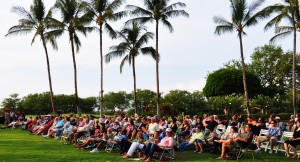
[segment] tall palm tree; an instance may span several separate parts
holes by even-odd
[[[100,77],[100,116],[103,116],[103,91],[104,93],[103,86],[103,37],[103,25],[108,32],[111,38],[116,38],[116,33],[108,22],[109,21],[114,21],[118,20],[127,14],[125,13],[127,12],[120,11],[122,12],[116,12],[117,9],[123,4],[124,0],[114,0],[111,2],[108,0],[90,0],[90,1],[87,8],[86,7],[87,13],[88,13],[92,16],[99,27],[100,39],[100,72],[101,70]]]
[[[117,32],[118,36],[124,42],[122,42],[117,45],[110,47],[111,52],[110,52],[105,56],[107,64],[112,58],[119,57],[123,57],[123,58],[120,65],[120,70],[121,74],[122,72],[123,67],[126,62],[128,62],[130,66],[132,64],[133,75],[134,83],[134,103],[135,113],[137,113],[137,109],[136,88],[136,76],[135,69],[136,57],[140,54],[147,55],[151,55],[155,60],[156,56],[156,52],[154,48],[152,47],[142,47],[149,42],[149,40],[153,38],[154,34],[150,32],[147,32],[146,27],[138,25],[134,20],[131,27],[126,27],[122,30],[119,32]]]
[[[298,0],[283,0],[284,3],[278,3],[267,7],[258,13],[266,17],[268,17],[273,13],[277,13],[277,15],[268,22],[265,27],[265,30],[267,30],[274,26],[275,26],[275,33],[276,33],[274,37],[272,37],[270,41],[273,42],[279,39],[284,38],[289,35],[293,34],[293,55],[292,76],[292,100],[294,112],[295,115],[297,113],[297,105],[296,100],[297,102],[296,87],[296,52],[297,32],[300,28],[300,20],[299,7]],[[284,26],[281,25],[283,22],[288,24]]]
[[[246,78],[246,69],[244,60],[243,45],[242,36],[246,34],[244,29],[248,27],[256,25],[261,17],[259,16],[254,16],[254,13],[257,8],[263,3],[263,0],[258,0],[249,5],[247,4],[246,0],[229,0],[230,2],[231,17],[231,21],[229,21],[222,17],[215,17],[213,18],[214,22],[218,25],[215,30],[215,34],[220,35],[224,33],[232,32],[236,30],[238,34],[240,45],[240,51],[242,67],[243,78],[244,92],[245,101],[246,109],[248,115],[250,114],[249,109],[249,101],[247,85]]]
[[[49,57],[47,48],[46,44],[50,42],[54,49],[57,49],[57,45],[55,40],[56,36],[56,34],[59,34],[59,31],[54,29],[59,27],[59,22],[52,18],[52,12],[50,9],[46,14],[45,7],[43,1],[44,0],[34,0],[33,3],[30,8],[30,11],[28,11],[24,8],[19,6],[16,6],[12,8],[12,12],[16,13],[23,17],[23,18],[19,20],[19,24],[14,26],[9,29],[7,34],[5,36],[23,34],[27,34],[31,32],[35,32],[32,40],[31,43],[32,44],[34,43],[36,38],[40,37],[41,40],[45,51],[47,66],[49,86],[50,88],[50,96],[52,111],[54,115],[55,113],[55,107],[53,93],[51,75]]]
[[[94,29],[91,27],[87,27],[87,26],[92,20],[90,16],[86,13],[84,13],[86,7],[85,3],[82,2],[77,0],[57,0],[54,6],[54,8],[59,10],[61,14],[62,22],[61,22],[64,27],[63,31],[67,31],[69,35],[69,40],[71,44],[72,58],[73,62],[74,74],[75,98],[75,103],[77,111],[78,114],[81,115],[81,110],[79,104],[78,94],[77,83],[77,71],[74,44],[76,47],[76,52],[79,52],[79,47],[80,49],[81,44],[80,40],[78,36],[78,33],[82,33],[85,37],[88,31],[89,32],[90,32]]]
[[[182,7],[186,7],[185,3],[178,2],[172,4],[168,4],[170,0],[143,0],[144,2],[145,9],[141,7],[132,5],[127,5],[126,8],[130,9],[132,14],[139,17],[132,19],[139,22],[140,23],[146,23],[155,21],[156,25],[156,79],[157,101],[157,116],[160,117],[160,100],[159,79],[159,63],[158,52],[159,54],[158,45],[158,40],[159,36],[158,34],[159,26],[159,22],[160,22],[169,29],[170,32],[173,32],[174,29],[172,25],[169,21],[168,19],[174,17],[178,16],[182,16],[189,17],[189,14],[183,10],[176,10],[176,8]]]

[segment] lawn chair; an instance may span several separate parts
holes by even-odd
[[[173,159],[171,160],[175,159],[175,151],[173,147],[172,148],[168,147],[160,147],[163,151],[160,153],[156,153],[161,156],[158,156],[160,161],[164,158],[165,159]]]
[[[279,152],[285,152],[284,146],[284,142],[289,139],[293,137],[293,132],[284,131],[279,141],[277,141],[278,144],[275,152],[276,154],[279,150]]]
[[[254,154],[254,148],[252,148],[256,145],[252,143],[249,143],[246,147],[242,147],[239,143],[235,143],[234,146],[231,147],[229,153],[228,152],[229,156],[229,159],[234,159],[238,160],[239,159],[246,154],[251,154],[253,160],[255,159]]]
[[[265,153],[268,149],[269,145],[270,142],[268,141],[270,140],[263,142],[261,142],[261,146],[260,147],[265,149]],[[266,136],[268,133],[268,129],[261,129],[259,134],[258,137],[262,136]],[[253,138],[254,140],[253,144],[254,142],[256,145],[257,141],[257,138]]]
[[[118,142],[112,140],[108,140],[106,144],[106,146],[105,151],[109,153],[114,150],[119,151],[120,150],[120,146]]]

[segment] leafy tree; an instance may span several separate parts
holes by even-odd
[[[131,95],[126,93],[125,91],[122,91],[118,92],[109,92],[108,94],[104,95],[104,102],[105,100],[103,107],[104,105],[104,108],[111,111],[111,114],[114,114],[116,108],[123,110],[129,107],[130,107],[130,105]]]
[[[4,99],[1,104],[1,106],[3,106],[5,108],[9,108],[13,110],[14,111],[19,110],[20,112],[19,107],[20,109],[21,98],[18,97],[20,96],[16,93],[14,93],[10,95],[9,98],[4,98]]]
[[[77,109],[76,111],[76,105],[74,103],[75,96],[73,95],[57,94],[59,95],[55,95],[55,98],[56,104],[58,108],[58,112],[63,113],[76,113]]]
[[[128,62],[130,66],[132,64],[133,75],[134,87],[133,95],[134,97],[134,105],[135,113],[137,113],[137,109],[136,88],[136,77],[135,68],[136,57],[141,54],[145,55],[149,55],[153,57],[154,59],[156,58],[155,54],[155,49],[152,47],[144,47],[144,45],[148,43],[150,39],[154,38],[153,37],[153,33],[147,31],[145,26],[137,24],[134,20],[131,27],[126,27],[119,32],[117,32],[120,39],[122,39],[122,42],[117,45],[110,47],[111,52],[110,52],[105,56],[106,58],[106,62],[110,62],[111,59],[117,57],[124,57],[121,62],[120,66],[120,70],[121,74],[123,69],[124,63]]]
[[[43,1],[44,0],[34,0],[33,3],[30,8],[30,11],[28,11],[24,8],[19,6],[16,6],[12,8],[12,12],[16,13],[23,17],[23,18],[19,20],[19,24],[14,26],[10,28],[6,36],[12,35],[23,34],[27,34],[31,32],[35,32],[33,38],[31,42],[32,45],[37,37],[41,39],[45,53],[47,65],[48,77],[50,92],[50,96],[51,102],[52,112],[55,113],[55,109],[53,93],[51,75],[49,59],[48,50],[46,44],[50,42],[54,49],[57,49],[57,45],[55,39],[56,35],[60,33],[56,30],[52,30],[59,27],[59,22],[52,18],[52,10],[49,10],[46,14],[45,7]]]
[[[75,103],[77,111],[77,112],[80,116],[81,110],[79,104],[78,94],[77,83],[77,70],[75,54],[75,49],[74,44],[76,47],[76,51],[79,52],[79,47],[80,49],[81,43],[77,33],[81,33],[86,36],[87,32],[93,31],[93,27],[87,27],[87,26],[92,20],[89,14],[85,13],[84,15],[84,12],[86,8],[86,3],[82,3],[81,1],[73,0],[57,0],[54,6],[54,8],[58,9],[61,13],[62,23],[61,21],[61,26],[65,27],[61,30],[61,34],[63,31],[67,31],[69,35],[69,40],[71,44],[72,57],[73,63],[74,73],[74,77],[75,99]]]
[[[26,113],[29,114],[48,114],[51,112],[49,108],[51,107],[51,103],[49,99],[50,99],[49,94],[50,93],[44,92],[44,93],[37,94],[39,93],[32,94],[26,95],[28,96],[23,97],[21,104],[21,105]]]
[[[247,111],[248,116],[249,114],[249,102],[248,89],[246,75],[246,68],[244,60],[243,45],[242,36],[246,34],[244,29],[251,26],[256,25],[258,21],[261,17],[259,16],[255,16],[254,13],[257,8],[262,4],[263,0],[258,0],[249,5],[247,4],[246,0],[230,0],[231,20],[232,21],[229,21],[222,17],[214,17],[214,22],[219,25],[216,27],[215,34],[219,35],[230,32],[237,31],[240,43],[240,51],[242,67],[243,78],[243,82],[245,99],[245,103]]]
[[[191,105],[191,93],[185,90],[172,90],[167,94],[165,95],[162,101],[164,102],[162,103],[170,103],[172,105],[173,109],[173,111],[175,111],[180,114],[183,112],[188,113],[189,109]]]
[[[154,115],[155,113],[156,94],[155,92],[147,89],[141,90],[142,89],[137,89],[136,95],[137,99],[138,110],[137,113],[143,116]]]
[[[219,114],[222,112],[226,115],[233,114],[239,114],[244,113],[243,108],[243,96],[241,95],[228,95],[224,96],[219,96],[209,97],[207,101],[208,113]]]
[[[203,87],[203,92],[206,97],[219,96],[229,95],[236,94],[242,94],[243,92],[243,77],[242,72],[241,70],[233,69],[220,69],[208,75],[204,89]],[[254,74],[247,71],[246,73],[247,77],[247,81],[249,84],[249,95],[251,96],[255,96],[255,95],[260,93],[261,91],[261,86],[259,78],[255,75]]]
[[[108,22],[110,21],[114,21],[118,20],[127,14],[124,11],[118,12],[115,11],[123,4],[124,0],[114,0],[110,2],[109,0],[90,0],[88,5],[86,9],[88,14],[92,15],[92,16],[99,27],[100,41],[100,68],[101,72],[100,77],[100,116],[104,115],[103,114],[103,91],[104,93],[103,86],[103,37],[103,25],[108,32],[110,37],[115,38],[116,38],[116,33]]]
[[[296,33],[300,28],[300,16],[299,11],[298,0],[283,0],[283,3],[278,3],[267,7],[260,11],[259,15],[263,15],[265,17],[269,17],[271,14],[276,13],[277,15],[269,21],[265,27],[265,30],[267,30],[273,26],[275,26],[276,30],[275,31],[276,35],[269,40],[272,42],[285,37],[289,35],[293,34],[293,46],[292,67],[292,97],[294,112],[295,115],[296,113],[296,109],[297,105],[296,102],[297,98],[296,91],[296,41],[297,37]],[[287,23],[289,24],[287,25],[281,25],[282,22]]]
[[[202,92],[198,91],[193,91],[195,92],[191,93],[191,101],[190,105],[189,110],[188,109],[189,114],[199,114],[199,112],[207,111],[207,104],[206,97],[204,96]]]
[[[264,46],[256,48],[251,56],[251,65],[250,67],[261,80],[261,83],[263,87],[273,86],[274,87],[280,87],[280,89],[284,89],[287,88],[287,84],[291,78],[292,60],[292,58],[290,54],[285,54],[281,48],[282,47],[277,47],[273,45],[264,45]]]
[[[155,21],[156,25],[156,71],[157,99],[157,115],[160,116],[160,100],[159,79],[159,60],[158,39],[159,37],[158,32],[159,22],[160,22],[169,29],[170,32],[173,32],[174,29],[168,19],[173,17],[180,16],[184,16],[188,17],[189,15],[188,13],[183,10],[176,10],[176,8],[183,7],[187,6],[183,3],[179,2],[168,5],[170,4],[168,4],[170,0],[143,0],[145,8],[144,8],[137,6],[131,5],[127,5],[126,8],[130,9],[132,14],[139,17],[132,19],[135,21],[141,22],[142,23],[146,23]]]

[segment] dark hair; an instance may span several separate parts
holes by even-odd
[[[238,128],[234,126],[233,126],[230,128],[234,130],[234,132],[238,132]]]

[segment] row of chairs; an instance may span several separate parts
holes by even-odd
[[[275,153],[281,152],[285,152],[284,146],[284,142],[289,139],[293,137],[293,132],[285,131],[284,131],[281,136],[280,140],[277,141],[277,146],[275,148]],[[265,149],[265,153],[269,148],[270,150],[270,145],[269,147],[270,142],[268,141],[261,143],[261,148],[264,148]],[[259,135],[260,136],[264,136],[268,133],[268,129],[261,129]],[[300,158],[300,149],[298,152],[298,158]],[[294,153],[292,152],[291,152],[292,154]]]

